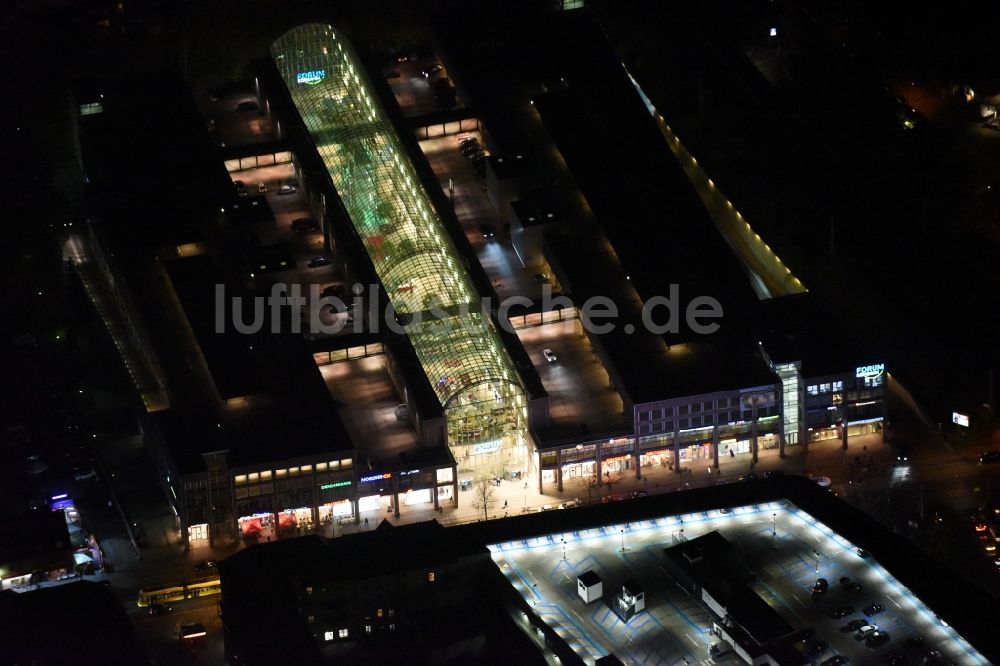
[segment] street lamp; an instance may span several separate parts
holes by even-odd
[[[772,537],[776,537],[776,512],[772,514]]]
[[[624,528],[620,529],[621,539],[621,551],[623,554],[626,550],[624,539]]]
[[[815,573],[818,574],[819,572],[819,563],[820,555],[818,551],[814,549],[815,563]]]
[[[567,560],[566,549],[566,542],[564,538],[561,538],[563,553],[562,558],[563,560]]]

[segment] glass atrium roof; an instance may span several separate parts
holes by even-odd
[[[407,332],[426,375],[444,407],[478,398],[492,394],[499,403],[515,398],[523,405],[523,394],[517,374],[490,321],[479,314],[478,295],[393,128],[380,105],[351,45],[328,24],[306,24],[290,30],[271,45],[271,56],[313,140],[357,232],[397,313],[419,314],[433,307],[459,313],[440,321],[425,320]]]

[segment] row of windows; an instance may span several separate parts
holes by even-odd
[[[669,420],[651,423],[652,432],[674,432],[676,422],[677,429],[681,430],[718,424],[733,423],[743,421],[751,421],[754,413],[750,410],[734,410],[732,411],[719,413],[717,422],[716,415],[709,413],[699,416],[692,416],[675,420]],[[762,407],[757,410],[757,419],[778,415],[778,405],[774,405],[767,407]]]
[[[677,415],[696,414],[713,411],[717,408],[715,401],[705,401],[696,403],[680,405],[677,408]],[[673,406],[668,406],[661,409],[653,409],[639,414],[639,421],[657,420],[666,417],[673,417],[675,414]],[[717,402],[718,409],[725,409],[739,406],[740,402],[738,397],[720,398]]]
[[[334,461],[318,463],[314,465],[305,465],[275,470],[273,473],[275,477],[280,478],[302,474],[311,474],[314,470],[317,472],[324,472],[328,470],[334,470],[349,469],[353,467],[353,461],[350,457],[338,461]],[[269,481],[272,477],[272,470],[262,470],[264,471],[238,475],[233,478],[236,485],[243,485],[247,483],[256,483],[259,481]]]
[[[807,393],[810,395],[818,395],[823,393],[838,392],[843,391],[843,381],[836,381],[829,383],[823,383],[815,385],[811,385],[807,386]]]

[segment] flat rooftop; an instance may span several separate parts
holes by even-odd
[[[812,295],[805,294],[763,301],[759,304],[754,329],[768,355],[774,363],[801,361],[801,377],[819,377],[850,370],[859,366],[884,361],[885,357],[876,358],[871,350],[867,351],[846,327],[842,325],[837,314]]]
[[[669,344],[667,339],[648,330],[641,319],[642,302],[623,275],[623,270],[615,253],[609,248],[577,234],[573,237],[560,236],[548,245],[553,267],[562,280],[566,280],[575,304],[579,306],[594,296],[607,296],[617,305],[620,313],[613,330],[599,335],[599,343],[607,352],[614,371],[621,382],[620,388],[636,403],[768,385],[776,382],[750,333],[743,333],[742,325],[734,321],[735,317],[723,309],[722,328],[713,335],[690,337],[688,342]],[[683,318],[687,295],[680,289],[677,308],[678,315]],[[664,307],[652,313],[659,324],[668,318]]]
[[[554,256],[553,267],[578,306],[591,296],[608,296],[618,305],[622,318],[616,330],[600,337],[623,391],[636,402],[765,385],[775,382],[740,319],[758,302],[740,262],[723,239],[626,74],[619,57],[598,24],[587,11],[545,12],[485,2],[478,10],[482,25],[487,25],[492,52],[503,53],[503,58],[482,57],[483,36],[466,30],[470,17],[437,16],[434,29],[459,88],[468,96],[503,155],[520,145],[534,146],[524,159],[542,169],[553,167],[562,187],[575,180],[598,222],[598,230],[575,229],[546,242],[546,256]],[[662,336],[645,332],[641,319],[642,302],[653,296],[669,296],[672,283],[680,286],[681,330]],[[724,306],[721,332],[707,337],[693,333],[683,321],[683,307],[697,296],[712,296]],[[681,342],[690,343],[688,355],[708,364],[701,366],[668,355]],[[622,330],[631,323],[633,333]]]
[[[681,590],[661,567],[664,549],[685,547],[715,532],[731,544],[735,556],[758,578],[751,586],[761,613],[770,617],[765,628],[775,633],[814,627],[817,637],[831,644],[823,658],[842,653],[854,663],[870,663],[899,648],[908,637],[922,635],[927,645],[939,650],[956,664],[988,664],[987,660],[951,628],[938,621],[933,611],[874,559],[857,557],[856,546],[805,511],[786,501],[772,501],[749,505],[632,520],[584,529],[574,529],[496,543],[490,546],[496,564],[530,609],[557,633],[584,660],[590,662],[610,653],[627,663],[700,663],[718,638],[710,633],[714,619],[707,607]],[[591,569],[603,579],[605,595],[616,594],[626,580],[636,580],[645,592],[646,609],[624,624],[602,599],[585,606],[577,591],[576,577]],[[892,638],[888,644],[873,650],[840,627],[861,615],[860,608],[877,600],[887,608],[875,621]],[[831,580],[831,589],[823,603],[812,603],[809,590],[818,576]],[[851,597],[836,584],[840,577],[848,577],[864,586],[864,592]],[[828,610],[850,603],[857,611],[840,620],[829,618]],[[819,553],[819,574],[815,570],[814,550]],[[799,643],[791,642],[784,647],[794,650]]]
[[[215,153],[205,124],[185,82],[177,73],[162,71],[123,81],[95,83],[91,87],[102,95],[103,113],[80,117],[80,141],[86,175],[88,204],[99,216],[120,249],[119,260],[141,262],[146,255],[134,256],[136,247],[178,246],[203,240],[202,225],[219,214],[220,206],[232,198],[233,188],[224,166]]]
[[[524,328],[517,331],[521,343],[533,361],[549,399],[550,424],[547,428],[535,431],[536,443],[543,448],[573,439],[593,439],[599,435],[618,436],[631,432],[631,420],[625,420],[621,396],[610,387],[608,373],[595,357],[593,348],[578,319]],[[553,363],[548,362],[543,355],[543,349],[551,349],[558,359]]]

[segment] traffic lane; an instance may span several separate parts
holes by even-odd
[[[483,268],[491,280],[494,290],[501,299],[517,294],[539,302],[542,292],[542,283],[533,277],[536,272],[547,272],[543,269],[525,268],[511,245],[509,231],[491,204],[481,182],[476,176],[471,162],[461,154],[459,146],[467,138],[474,138],[482,142],[479,132],[465,132],[457,135],[421,141],[420,146],[445,192],[450,194],[456,216],[470,244],[474,249]],[[488,238],[484,237],[482,225],[491,227],[495,236]]]
[[[217,664],[223,663],[224,643],[222,624],[218,609],[219,596],[215,595],[168,604],[173,610],[161,615],[150,616],[147,608],[139,608],[134,602],[126,608],[139,639],[147,649],[147,654],[154,663]],[[180,626],[189,623],[201,623],[206,631],[206,637],[184,641],[179,639]]]
[[[430,83],[430,79],[423,77],[421,73],[424,69],[438,62],[436,58],[425,58],[399,63],[393,63],[383,69],[383,73],[404,115],[409,117],[422,115],[440,110]],[[399,76],[390,76],[393,72]],[[435,77],[440,77],[440,72]]]
[[[577,433],[585,423],[590,433],[618,431],[626,427],[621,396],[611,388],[610,379],[583,331],[579,319],[520,329],[517,333],[522,345],[531,359],[550,399],[550,414],[553,426]],[[555,361],[549,362],[542,353],[546,349],[551,349],[555,356]]]

